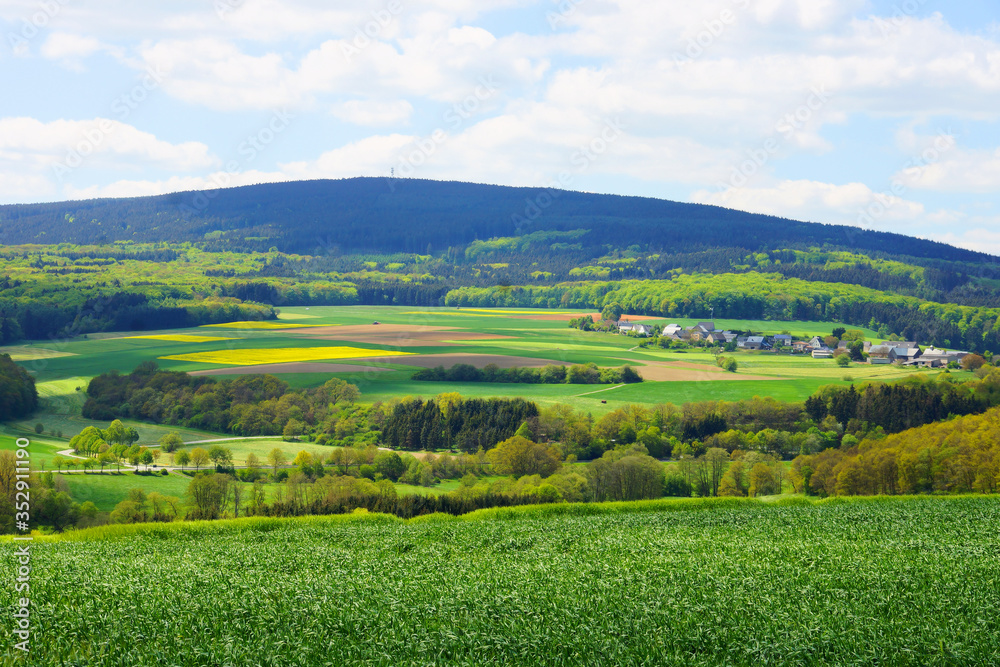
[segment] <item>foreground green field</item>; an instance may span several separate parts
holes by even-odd
[[[400,520],[353,516],[285,520],[265,519],[168,526],[146,525],[99,529],[33,545],[31,592],[34,634],[31,653],[17,664],[156,665],[419,665],[432,664],[633,665],[992,665],[1000,659],[1000,537],[1000,501],[965,497],[768,504],[757,501],[672,501],[600,506],[563,506],[486,511],[461,519]],[[16,566],[12,547],[0,557],[7,572]],[[0,592],[0,604],[12,609],[13,587]],[[4,657],[15,660],[10,641]]]

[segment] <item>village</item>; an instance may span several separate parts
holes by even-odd
[[[815,336],[809,340],[795,340],[791,334],[761,335],[752,335],[717,329],[714,321],[700,322],[693,326],[685,327],[672,323],[661,328],[652,325],[621,320],[616,323],[618,334],[647,338],[658,337],[660,345],[665,347],[664,343],[684,343],[710,347],[715,346],[724,347],[728,351],[757,351],[784,352],[792,354],[808,354],[817,359],[830,359],[842,355],[851,355],[854,361],[866,361],[873,365],[896,364],[924,368],[957,368],[969,352],[941,350],[932,346],[922,349],[917,342],[909,341],[886,341],[876,344],[868,341],[841,339],[845,334],[842,330],[840,337],[834,335],[826,337]]]

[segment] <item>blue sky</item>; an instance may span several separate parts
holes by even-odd
[[[576,190],[641,195],[713,204],[813,221],[857,225],[931,238],[1000,254],[1000,31],[992,4],[981,0],[715,0],[649,3],[638,0],[364,0],[336,4],[314,0],[174,0],[169,3],[137,3],[120,0],[6,0],[0,4],[0,71],[7,93],[0,105],[0,203],[140,195],[270,181],[388,175],[519,185],[561,184]]]

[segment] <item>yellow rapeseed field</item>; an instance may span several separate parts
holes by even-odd
[[[292,324],[272,322],[270,321],[244,321],[242,322],[235,322],[219,324],[202,325],[203,327],[225,328],[234,329],[279,329],[302,328],[317,325]]]
[[[186,361],[223,365],[242,366],[329,360],[352,359],[392,356],[410,356],[412,353],[340,346],[334,347],[252,349],[223,350],[164,356],[159,359]]]
[[[161,335],[149,335],[125,337],[122,339],[138,339],[177,342],[197,343],[218,341],[239,340],[235,338],[231,338],[204,336],[181,334],[163,334]]]

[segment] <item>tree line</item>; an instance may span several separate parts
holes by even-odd
[[[986,413],[930,424],[883,437],[869,437],[838,448],[832,448],[816,454],[797,457],[792,464],[798,490],[821,496],[852,495],[943,493],[996,493],[1000,484],[1000,408],[993,408]]]
[[[0,422],[27,416],[36,410],[38,405],[38,395],[34,379],[27,370],[15,363],[9,354],[0,354]]]
[[[747,319],[838,321],[900,335],[905,339],[947,348],[964,347],[977,352],[1000,348],[1000,309],[937,303],[853,285],[804,281],[771,273],[750,272],[746,273],[677,275],[668,280],[566,283],[552,286],[497,286],[481,288],[461,287],[449,292],[445,299],[447,306],[565,308],[600,310],[616,302],[627,312],[661,317],[698,318],[713,310],[716,317]]]
[[[456,364],[447,370],[442,366],[419,370],[412,375],[412,380],[434,382],[505,383],[540,384],[627,384],[643,382],[641,375],[629,365],[619,368],[608,368],[600,369],[593,363],[566,366],[550,364],[541,368],[515,367],[505,369],[491,363],[480,369],[470,364]]]

